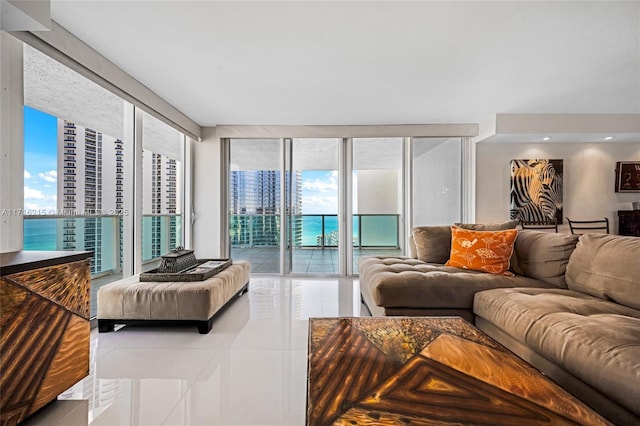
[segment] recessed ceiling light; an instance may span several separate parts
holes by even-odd
[[[609,141],[609,140],[613,140],[615,138],[612,136],[608,136],[604,138],[604,140]]]
[[[543,141],[547,141],[551,140],[551,137],[543,137]]]

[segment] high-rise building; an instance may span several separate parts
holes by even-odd
[[[94,252],[91,262],[91,273],[95,274],[103,271],[103,251],[114,249],[114,242],[106,236],[102,228],[105,224],[100,216],[109,210],[115,214],[117,208],[122,208],[122,141],[107,136],[99,132],[62,119],[58,119],[58,172],[62,171],[63,181],[58,180],[57,197],[58,208],[65,217],[62,221],[62,232],[63,238],[58,240],[58,248],[62,250],[86,250]],[[112,155],[104,155],[103,147],[105,143],[117,147],[115,151],[107,151]],[[117,244],[121,248],[121,240]]]
[[[230,229],[232,246],[279,246],[280,240],[281,172],[274,170],[250,170],[248,171],[232,171],[230,177]],[[293,215],[293,239],[294,245],[299,245],[301,240],[301,216],[302,180],[300,171],[296,171],[291,174],[285,174],[285,187],[288,188],[291,175],[291,192],[292,199],[288,204],[292,206],[291,214]],[[289,191],[285,191],[288,197]]]
[[[143,150],[142,155],[143,185],[143,200],[142,207],[143,213],[146,217],[143,224],[143,240],[151,243],[143,248],[143,260],[156,258],[164,254],[169,250],[179,245],[180,241],[178,220],[176,216],[181,210],[177,189],[179,185],[180,163],[174,159],[149,150]]]
[[[95,274],[116,268],[122,264],[123,231],[121,213],[125,210],[124,166],[125,162],[124,141],[62,119],[58,119],[58,170],[63,179],[58,179],[57,196],[58,211],[66,217],[61,221],[57,248],[61,250],[87,250],[95,252],[91,262],[91,273]],[[175,215],[180,213],[178,195],[179,163],[175,160],[150,151],[143,151],[143,214],[151,217],[144,221],[150,221],[149,235],[143,235],[143,251],[146,255],[145,260],[158,257],[178,244],[180,237],[178,220]],[[120,221],[117,227],[113,221],[113,217]],[[111,257],[102,255],[112,253]]]

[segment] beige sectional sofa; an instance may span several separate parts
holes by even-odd
[[[539,231],[520,231],[515,243],[511,269],[516,275],[511,277],[443,266],[449,256],[451,245],[451,228],[447,226],[416,227],[413,232],[414,249],[411,257],[368,256],[359,259],[360,286],[363,299],[368,308],[374,316],[391,315],[459,315],[473,323],[473,297],[479,291],[496,288],[530,287],[537,288],[566,288],[564,277],[565,269],[570,255],[579,238],[575,235],[543,233]],[[515,222],[474,227],[479,230],[494,230],[515,227]]]
[[[445,267],[441,263],[428,262],[411,257],[367,257],[359,261],[362,298],[374,315],[461,315],[555,380],[616,424],[640,424],[640,238],[597,234],[589,234],[581,236],[527,230],[519,232],[515,243],[511,269],[517,275],[513,278]],[[425,227],[422,231],[432,236],[444,233],[442,227]],[[421,236],[414,231],[418,255],[426,255],[425,249],[420,252]]]

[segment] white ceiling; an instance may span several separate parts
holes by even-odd
[[[122,99],[37,50],[25,44],[23,49],[24,57],[23,75],[24,83],[24,104],[81,126],[88,127],[117,139],[123,139],[124,103]],[[143,148],[176,160],[182,160],[180,132],[144,112],[143,117]]]
[[[640,113],[640,1],[538,1],[528,2],[342,1],[332,2],[290,1],[286,2],[152,1],[77,1],[51,0],[51,18],[204,127],[222,124],[265,124],[318,125],[461,122],[484,122],[499,113]]]

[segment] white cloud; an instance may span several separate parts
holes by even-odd
[[[302,182],[302,189],[309,191],[315,191],[322,192],[337,191],[338,186],[337,181],[338,175],[337,171],[332,171],[327,174],[327,179],[319,179],[307,180]]]
[[[37,214],[35,213],[28,213],[37,211],[41,212],[45,211],[52,214],[54,213],[57,205],[57,195],[47,195],[40,190],[24,186],[24,209],[27,214]]]
[[[25,169],[24,172],[24,179],[30,179],[32,177],[30,173]]]
[[[305,214],[337,214],[337,198],[334,196],[319,196],[311,195],[303,197],[302,206],[302,212]]]
[[[25,214],[28,215],[52,214],[56,214],[55,208],[50,205],[46,203],[34,202],[25,202],[24,205]]]
[[[38,173],[38,176],[48,182],[52,182],[52,183],[57,181],[57,171],[55,170],[51,170],[43,173]]]
[[[30,188],[26,186],[24,186],[24,199],[27,200],[43,200],[45,199],[45,195],[39,190]]]

